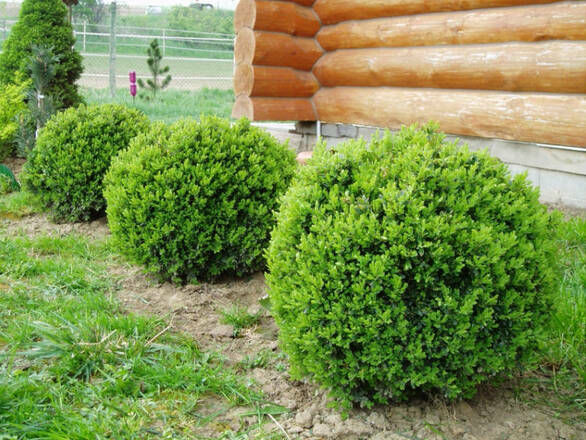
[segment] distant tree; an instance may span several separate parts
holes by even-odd
[[[140,79],[138,81],[138,85],[142,88],[147,90],[152,93],[152,97],[155,98],[158,91],[162,90],[168,86],[171,80],[171,75],[167,75],[161,80],[162,77],[169,72],[169,66],[161,67],[161,62],[163,57],[160,50],[157,39],[154,39],[150,44],[150,46],[147,50],[148,57],[147,62],[150,71],[152,75],[152,79],[147,79],[146,83]]]
[[[27,76],[29,75],[28,65],[33,54],[33,45],[51,47],[53,55],[59,57],[59,62],[56,66],[56,72],[48,91],[49,94],[59,98],[63,107],[73,106],[82,102],[76,83],[80,76],[83,69],[81,55],[73,48],[75,41],[71,25],[67,20],[67,8],[61,0],[23,0],[18,20],[3,46],[3,51],[0,55],[0,84],[9,84],[13,83],[19,72]]]
[[[67,6],[68,10],[68,20],[70,24],[72,21],[72,8],[73,6],[78,4],[78,0],[63,0],[64,4]]]
[[[193,31],[208,32],[230,34],[234,34],[234,12],[225,10],[213,9],[206,9],[202,10],[194,8],[181,6],[173,6],[170,10],[167,16],[167,20],[169,28]]]
[[[102,23],[105,17],[107,10],[106,5],[103,0],[80,0],[73,8],[73,16],[78,20],[82,21],[86,21],[93,24],[97,24]]]

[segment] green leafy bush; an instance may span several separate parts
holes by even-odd
[[[449,399],[474,395],[476,385],[496,374],[522,366],[531,360],[543,324],[549,314],[555,274],[553,233],[556,222],[538,202],[538,193],[523,176],[511,177],[504,165],[486,153],[475,153],[446,142],[432,130],[410,128],[371,142],[353,141],[336,148],[335,154],[319,146],[312,161],[300,173],[284,197],[267,255],[269,292],[283,348],[289,355],[293,377],[310,376],[329,389],[343,406],[359,401],[363,405],[405,399],[417,393],[439,393]]]
[[[105,213],[105,201],[103,197],[103,178],[110,165],[112,158],[121,150],[127,147],[131,139],[149,127],[148,119],[139,111],[120,105],[82,106],[76,108],[71,108],[52,117],[39,134],[36,147],[30,152],[24,168],[22,180],[25,188],[40,195],[41,200],[46,207],[52,210],[54,219],[61,221],[85,221]]]
[[[234,17],[234,12],[220,9],[206,9],[204,10],[196,8],[181,6],[172,7],[167,16],[167,23],[169,28],[174,29],[179,29],[191,31],[221,33],[230,35],[234,33],[234,27],[233,23]]]
[[[26,75],[33,45],[50,47],[54,55],[60,57],[55,76],[48,91],[50,95],[59,100],[66,107],[79,104],[82,100],[75,83],[82,73],[82,59],[79,53],[73,48],[75,41],[71,25],[67,22],[67,9],[62,0],[24,0],[21,7],[18,21],[13,27],[7,39],[3,44],[2,51],[0,55],[0,84],[9,84],[13,82],[18,71]]]
[[[108,203],[107,215],[114,242],[121,251],[139,263],[169,279],[184,280],[191,278],[208,279],[229,272],[246,274],[263,268],[265,261],[263,253],[268,243],[270,231],[274,224],[273,210],[277,208],[278,199],[286,189],[295,169],[294,154],[266,133],[242,120],[231,126],[229,121],[207,116],[199,122],[187,120],[178,121],[170,127],[156,123],[150,132],[138,136],[114,161],[106,179],[105,197]]]
[[[15,139],[18,129],[18,123],[16,118],[18,114],[26,110],[26,106],[24,102],[26,91],[29,86],[29,82],[18,82],[18,83],[5,86],[0,88],[0,161],[4,160],[13,153],[15,144]]]

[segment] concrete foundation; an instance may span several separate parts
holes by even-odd
[[[508,165],[513,174],[527,172],[529,180],[540,189],[541,201],[550,204],[558,204],[586,210],[586,149],[560,146],[461,136],[447,136],[448,140],[467,144],[471,150],[487,149],[491,155],[498,158]],[[290,146],[298,152],[312,150],[317,143],[318,135],[318,125],[313,122],[300,122],[296,124],[254,124],[264,128],[281,141],[288,140]],[[367,140],[381,130],[377,128],[353,125],[328,123],[319,125],[321,139],[331,146],[355,138],[363,138]]]

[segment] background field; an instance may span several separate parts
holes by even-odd
[[[75,17],[73,26],[76,39],[76,48],[83,56],[84,71],[79,82],[81,86],[89,88],[108,88],[111,70],[116,78],[116,88],[128,87],[128,71],[136,71],[138,78],[149,78],[150,74],[147,64],[147,49],[152,39],[157,39],[164,57],[162,65],[169,66],[172,79],[169,89],[198,91],[203,88],[215,88],[225,90],[232,89],[234,35],[232,30],[233,12],[220,10],[200,10],[184,7],[165,8],[162,15],[145,15],[144,10],[131,10],[123,6],[118,6],[115,30],[115,60],[113,68],[110,67],[110,13],[102,14],[99,22],[88,21],[83,15]],[[18,14],[18,4],[8,3],[0,4],[0,46],[9,34]]]

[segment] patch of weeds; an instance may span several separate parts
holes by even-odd
[[[278,428],[267,430],[265,428],[265,422],[268,418],[274,422],[278,416],[289,413],[288,409],[279,405],[269,404],[257,404],[253,410],[240,414],[240,418],[252,417],[256,417],[256,422],[249,426],[246,430],[237,432],[229,431],[225,433],[220,439],[244,439],[242,440],[255,439],[264,440],[283,439],[283,432]]]
[[[277,355],[278,354],[269,349],[262,349],[254,355],[248,355],[239,363],[241,368],[247,370],[258,368],[265,368],[270,364],[272,360],[276,358]]]
[[[239,378],[234,370],[226,367],[218,355],[200,351],[193,339],[174,333],[165,320],[124,313],[113,299],[117,285],[107,270],[107,262],[111,256],[107,242],[92,243],[81,237],[6,238],[0,236],[0,372],[0,432],[8,438],[29,439],[45,438],[60,439],[114,438],[118,439],[195,438],[199,425],[192,415],[205,396],[215,396],[225,408],[243,406],[261,417],[258,425],[263,425],[274,412],[252,385]]]
[[[240,361],[238,366],[242,370],[251,370],[257,368],[274,368],[276,371],[283,372],[287,371],[287,357],[286,353],[279,351],[275,351],[268,349],[263,349],[252,355],[247,355],[244,359]]]
[[[20,191],[0,196],[0,218],[18,219],[27,216],[44,211],[38,196],[26,191]]]
[[[238,337],[242,329],[249,328],[253,326],[259,322],[261,317],[260,312],[253,314],[249,313],[247,308],[238,305],[234,305],[229,309],[221,311],[222,317],[221,323],[233,326],[233,337]]]

